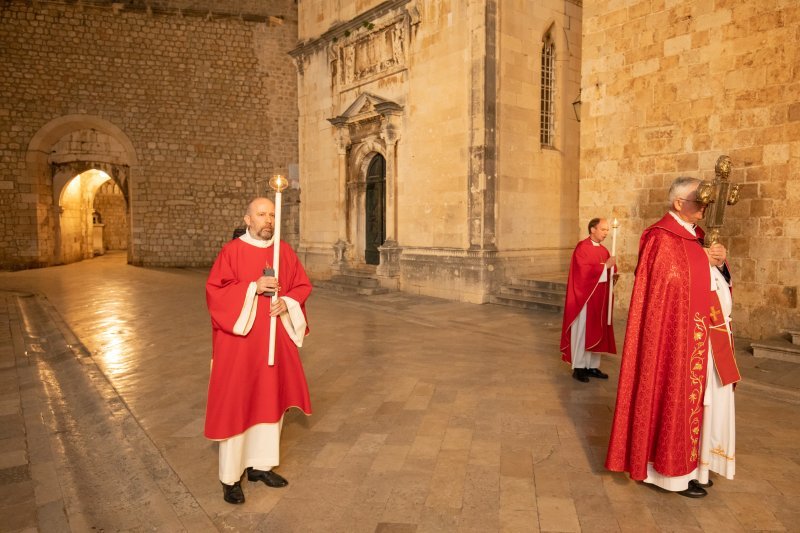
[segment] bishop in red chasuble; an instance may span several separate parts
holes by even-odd
[[[643,232],[641,239],[621,364],[618,391],[606,467],[613,471],[628,471],[632,479],[645,481],[689,497],[703,497],[712,482],[708,476],[709,469],[732,479],[734,471],[734,418],[733,383],[740,379],[733,360],[730,327],[731,307],[729,277],[724,276],[726,250],[717,243],[707,250],[701,244],[703,231],[694,225],[702,218],[705,208],[694,196],[700,180],[679,177],[670,189],[671,211]],[[712,340],[711,330],[720,331],[719,341]]]
[[[223,247],[212,268],[206,284],[207,302],[212,324],[213,353],[205,423],[205,437],[219,442],[220,472],[224,499],[230,503],[244,503],[240,480],[246,469],[249,481],[261,481],[274,488],[289,483],[271,469],[279,464],[279,439],[284,412],[294,406],[309,415],[311,410],[308,388],[298,350],[308,331],[304,305],[313,288],[299,260],[289,245],[281,241],[279,275],[277,279],[264,273],[265,267],[272,267],[273,250],[274,206],[270,200],[261,198],[251,202],[245,220],[248,232]],[[268,366],[270,315],[277,317],[274,366]],[[279,293],[276,303],[271,303],[269,293],[275,290]]]

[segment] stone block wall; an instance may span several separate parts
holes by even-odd
[[[130,234],[125,200],[120,189],[113,181],[109,180],[101,186],[95,194],[94,203],[94,210],[100,214],[103,227],[103,244],[105,250],[126,250],[128,246],[128,240]]]
[[[734,282],[734,333],[751,338],[771,337],[788,328],[800,328],[797,291],[800,286],[800,5],[794,0],[740,2],[736,0],[602,1],[585,3],[583,44],[580,207],[581,219],[587,219],[605,205],[622,223],[617,245],[623,271],[619,303],[627,307],[641,230],[663,215],[668,185],[681,174],[711,179],[718,155],[730,155],[734,169],[731,180],[742,185],[741,202],[729,209],[722,242],[728,247]]]
[[[544,2],[500,2],[498,10],[498,111],[497,242],[501,257],[507,259],[505,279],[514,275],[535,275],[547,270],[566,271],[569,263],[548,265],[546,260],[555,248],[570,253],[579,237],[576,232],[578,221],[579,126],[572,104],[579,96],[580,82],[581,8],[579,2]],[[552,147],[541,147],[540,136],[542,44],[548,32],[555,46],[554,105],[554,142]]]
[[[129,188],[132,262],[140,265],[171,266],[208,265],[240,220],[247,201],[258,191],[257,181],[297,163],[297,116],[296,69],[287,53],[297,42],[296,2],[289,0],[275,0],[267,2],[246,1],[216,2],[125,2],[88,1],[77,3],[7,1],[0,10],[0,65],[5,74],[0,81],[0,248],[0,267],[13,268],[49,264],[52,260],[53,185],[42,164],[31,174],[29,145],[46,126],[65,117],[75,118],[76,126],[59,125],[64,136],[86,127],[89,122],[111,124],[132,147]]]
[[[405,291],[484,303],[497,282],[517,274],[565,269],[563,258],[576,242],[578,163],[578,127],[571,104],[579,92],[581,10],[579,0],[538,2],[406,0],[347,2],[308,0],[298,7],[300,46],[292,53],[300,63],[299,100],[299,153],[306,187],[302,209],[303,233],[301,251],[310,275],[322,279],[343,268],[364,266],[364,220],[368,217],[362,182],[368,156],[379,153],[387,159],[387,239],[393,252],[383,254],[377,276],[397,276],[390,285]],[[558,44],[556,149],[541,150],[539,141],[540,59],[542,37],[550,28]],[[381,109],[394,108],[397,114],[375,118]],[[397,255],[397,265],[383,262]]]

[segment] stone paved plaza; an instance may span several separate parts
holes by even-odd
[[[280,472],[291,484],[282,490],[244,481],[245,505],[225,504],[217,477],[217,447],[202,436],[210,353],[210,323],[204,304],[204,270],[146,269],[126,265],[124,255],[111,254],[72,265],[0,274],[0,522],[2,531],[243,531],[296,532],[785,531],[800,531],[800,397],[796,365],[755,359],[746,352],[737,353],[746,379],[737,390],[737,475],[734,481],[717,478],[706,499],[692,500],[639,484],[603,468],[617,381],[618,358],[608,358],[603,366],[612,379],[584,384],[571,379],[569,368],[558,359],[560,316],[491,305],[474,305],[403,294],[360,297],[315,290],[308,305],[311,334],[301,352],[310,386],[314,415],[289,412],[284,426]],[[620,347],[624,323],[616,324]]]

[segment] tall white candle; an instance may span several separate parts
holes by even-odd
[[[612,248],[611,255],[615,257],[616,251],[616,245],[617,229],[619,225],[617,220],[616,217],[613,221],[612,226],[613,230],[612,237]]]
[[[273,237],[273,263],[274,277],[279,278],[280,244],[281,216],[281,191],[289,184],[283,175],[274,175],[268,184],[275,190],[275,217]],[[277,316],[270,316],[270,335],[269,339],[268,366],[274,366],[275,341]],[[271,304],[277,303],[279,297],[276,289],[271,299]]]
[[[279,273],[280,247],[280,231],[281,201],[281,193],[276,191],[275,198],[275,226],[273,236],[273,263],[274,277],[278,279]],[[274,366],[275,338],[277,316],[270,316],[270,333],[268,359],[269,366]],[[276,303],[279,297],[276,290],[271,299],[271,304]]]
[[[609,287],[608,310],[607,325],[611,325],[612,321],[613,299],[613,292],[614,280],[613,278],[615,270],[613,265],[609,271]],[[613,231],[612,234],[612,245],[611,256],[615,258],[616,252],[616,243],[617,229],[619,225],[617,219],[615,218],[612,224]]]

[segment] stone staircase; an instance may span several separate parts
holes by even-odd
[[[347,294],[372,295],[390,293],[390,289],[381,286],[380,282],[376,277],[374,267],[363,267],[361,268],[353,268],[344,273],[331,275],[330,280],[316,281],[313,285],[337,292]]]
[[[490,303],[505,305],[521,308],[548,311],[554,313],[563,313],[566,290],[567,273],[541,274],[535,277],[513,278],[506,284],[501,285],[498,292],[489,298]]]
[[[764,340],[751,343],[754,357],[766,358],[795,363],[800,363],[800,331],[788,331],[785,337]]]

